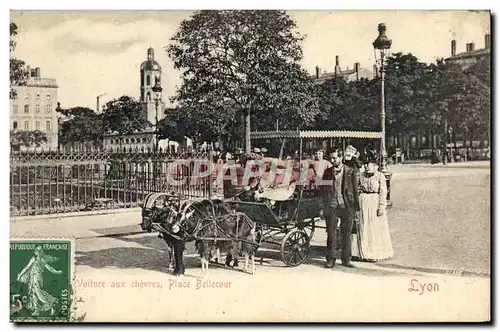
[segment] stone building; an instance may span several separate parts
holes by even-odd
[[[11,130],[32,131],[38,130],[46,134],[47,138],[47,143],[40,148],[45,149],[57,149],[58,145],[58,119],[56,109],[58,98],[58,87],[55,79],[41,77],[40,67],[32,68],[27,67],[29,75],[26,85],[20,86],[13,86],[17,93],[14,99],[10,99],[10,126]]]
[[[119,133],[113,133],[106,135],[103,139],[103,145],[105,150],[114,152],[147,149],[154,149],[156,146],[156,124],[165,117],[165,103],[161,100],[157,101],[153,87],[157,84],[161,85],[161,79],[162,69],[160,65],[154,58],[154,49],[150,47],[147,51],[147,58],[140,66],[140,100],[142,107],[143,114],[152,125],[152,126],[140,132],[136,132],[132,134],[120,137]],[[168,143],[159,142],[157,147],[168,148]]]
[[[332,72],[321,71],[321,70],[317,65],[315,74],[311,76],[316,84],[321,84],[330,79],[337,77],[342,77],[348,82],[355,81],[363,78],[370,79],[374,78],[374,72],[365,68],[361,68],[360,63],[358,62],[354,63],[354,67],[350,69],[348,66],[346,69],[342,70],[340,66],[339,60],[339,56],[336,56],[336,63],[334,71]]]
[[[482,59],[491,59],[491,43],[490,34],[486,34],[484,42],[484,48],[479,49],[475,49],[475,43],[473,42],[466,44],[466,48],[465,52],[457,53],[456,43],[455,39],[451,41],[451,56],[444,60],[448,63],[455,63],[461,65],[462,69],[466,69],[473,65]]]
[[[165,112],[165,104],[160,100],[157,110],[156,105],[155,95],[153,88],[155,84],[161,84],[161,79],[162,69],[159,63],[154,58],[154,49],[150,47],[147,51],[147,60],[142,63],[140,67],[140,100],[143,104],[143,109],[147,116],[148,121],[155,126],[156,124],[156,119],[159,121],[165,117],[164,110]]]

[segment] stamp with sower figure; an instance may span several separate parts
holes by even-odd
[[[10,241],[10,320],[17,322],[34,322],[38,321],[43,322],[51,321],[68,322],[72,320],[72,285],[74,266],[74,244],[71,240],[49,239],[16,239]]]

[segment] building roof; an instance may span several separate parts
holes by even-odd
[[[316,83],[321,84],[328,80],[336,77],[336,72],[324,72],[318,77],[315,75],[309,75],[314,81]],[[345,70],[341,70],[339,76],[343,78],[347,81],[352,81],[356,80],[356,69],[347,69]],[[359,79],[363,78],[372,79],[373,77],[373,73],[371,70],[363,68],[359,68]]]
[[[140,69],[143,70],[157,70],[161,71],[162,69],[159,63],[153,59],[149,59],[151,60],[147,60],[142,63]]]
[[[147,51],[147,60],[142,63],[140,68],[142,69],[140,70],[157,70],[161,71],[161,67],[159,63],[158,62],[154,60],[154,50],[151,46]]]
[[[491,52],[492,51],[488,48],[482,48],[484,49],[473,50],[475,51],[462,52],[457,54],[446,59],[444,60],[448,61],[451,60],[451,61],[455,60],[459,60],[468,58],[484,56],[490,56]]]

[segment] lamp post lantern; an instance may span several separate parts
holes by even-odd
[[[152,89],[155,94],[155,105],[156,109],[155,124],[155,149],[157,152],[159,143],[158,136],[158,115],[159,107],[162,96],[162,89],[159,78],[157,77],[155,81],[155,84]]]
[[[380,152],[381,153],[380,170],[386,177],[388,193],[387,198],[389,207],[390,204],[390,183],[392,174],[389,171],[387,167],[386,133],[385,124],[386,126],[385,101],[385,63],[386,59],[390,54],[390,49],[393,42],[386,35],[386,26],[383,22],[378,25],[379,34],[373,44],[376,60],[380,67],[381,89],[380,116],[381,130],[382,134]]]

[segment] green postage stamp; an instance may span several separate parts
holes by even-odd
[[[74,241],[65,239],[40,239],[11,239],[10,244],[10,320],[16,322],[67,322],[71,321],[73,305],[72,283],[74,276]]]

